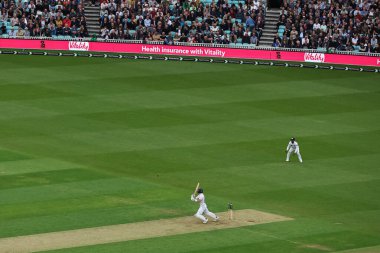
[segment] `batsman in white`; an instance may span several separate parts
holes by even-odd
[[[286,162],[289,162],[290,156],[293,153],[297,154],[298,158],[301,163],[303,162],[300,152],[298,143],[297,143],[295,138],[294,137],[290,139],[290,142],[289,142],[285,152],[287,153],[286,160]]]
[[[194,216],[200,219],[205,225],[208,221],[208,219],[202,214],[204,214],[212,218],[214,222],[219,220],[219,217],[213,213],[209,211],[205,202],[205,197],[203,193],[203,189],[201,188],[200,187],[197,191],[198,195],[196,197],[193,193],[191,196],[191,200],[200,204],[200,206],[197,212]]]

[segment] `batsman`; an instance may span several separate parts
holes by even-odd
[[[219,220],[219,217],[215,214],[209,211],[205,202],[205,196],[202,188],[199,188],[199,182],[198,185],[194,193],[194,194],[191,195],[191,200],[195,202],[199,203],[200,206],[197,212],[194,216],[200,219],[205,225],[208,221],[208,219],[202,214],[204,214],[212,218],[214,222]],[[195,196],[196,192],[199,195]]]

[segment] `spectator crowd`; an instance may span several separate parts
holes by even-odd
[[[169,45],[175,42],[200,43],[258,45],[265,23],[265,7],[261,0],[105,0],[101,0],[100,7],[100,36],[105,39],[141,40],[146,41],[159,41]],[[273,47],[316,49],[327,49],[332,48],[342,51],[350,51],[380,53],[380,0],[283,0],[281,11],[277,24],[278,32],[273,40]],[[58,36],[85,37],[89,36],[87,29],[85,13],[82,0],[0,0],[0,35],[25,37],[32,36],[40,36],[53,37]]]
[[[342,51],[350,51],[380,53],[380,49],[379,45],[380,41],[379,37],[380,33],[380,1],[374,0],[346,0],[330,1],[322,0],[304,1],[284,0],[278,22],[279,34],[276,35],[273,41],[273,47],[300,48],[314,49],[323,48],[331,48]]]
[[[83,6],[79,0],[0,0],[0,35],[6,34],[12,37],[15,36],[23,37],[36,36],[43,36],[47,37],[58,36],[83,37],[89,36],[86,26],[86,20]]]
[[[244,1],[232,0],[203,1],[195,0],[151,0],[147,1],[139,0],[122,0],[118,1],[112,0],[104,0],[101,4],[101,11],[99,20],[101,31],[101,37],[107,39],[125,39],[129,40],[133,39],[147,41],[162,41],[166,44],[171,44],[175,41],[191,43],[207,43],[228,44],[233,43],[252,44],[257,45],[263,29],[265,21],[265,10],[264,6],[260,0],[248,0]]]

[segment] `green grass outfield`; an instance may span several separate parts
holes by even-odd
[[[182,252],[235,252],[380,252],[380,76],[374,73],[186,62],[138,61],[113,59],[0,55],[0,237],[6,237],[192,215],[198,207],[188,199],[196,183],[200,181],[205,190],[209,208],[216,212],[226,211],[227,202],[232,202],[237,209],[251,208],[291,217],[296,220],[248,227],[125,242],[54,251],[59,252],[163,252],[167,253]],[[293,156],[293,162],[285,164],[285,149],[288,139],[293,136],[298,138],[304,162],[301,166]]]

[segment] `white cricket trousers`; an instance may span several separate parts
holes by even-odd
[[[209,211],[206,204],[204,203],[202,204],[201,204],[197,212],[194,216],[198,218],[204,222],[206,221],[206,217],[202,214],[204,214],[214,219],[214,220],[218,217],[215,214]]]
[[[302,159],[300,152],[295,150],[295,149],[290,148],[287,153],[286,160],[288,162],[290,158],[290,155],[293,153],[297,154],[298,158],[301,163],[303,162]]]

